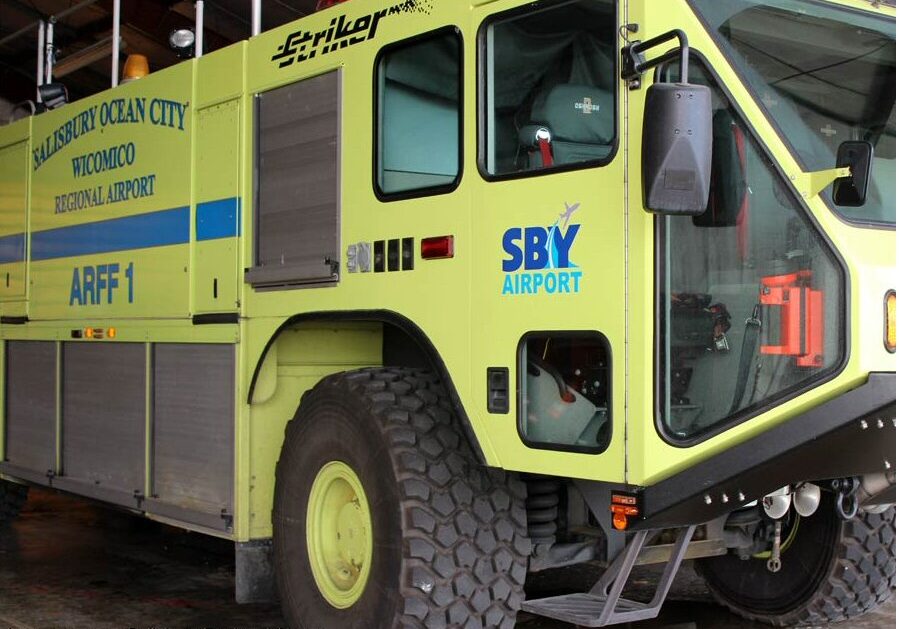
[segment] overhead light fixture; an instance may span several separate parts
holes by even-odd
[[[48,110],[56,109],[69,102],[68,91],[64,84],[55,82],[42,85],[38,87],[43,106]]]
[[[179,58],[186,58],[193,57],[195,50],[196,36],[193,30],[189,28],[180,28],[172,31],[169,36],[169,45],[175,52]]]

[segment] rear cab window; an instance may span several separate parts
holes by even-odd
[[[577,0],[565,2],[545,3],[496,15],[482,27],[482,81],[481,170],[489,178],[528,175],[608,163],[614,155],[617,132],[616,123],[617,55],[615,38],[616,9],[612,1]]]
[[[382,51],[376,64],[376,122],[375,189],[381,201],[450,192],[456,188],[462,173],[462,40],[456,28],[448,28],[389,46]]]

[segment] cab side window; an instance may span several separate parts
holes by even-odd
[[[607,0],[576,0],[560,3],[545,3],[547,8],[503,13],[488,22],[482,32],[482,49],[487,52],[481,62],[484,85],[483,104],[485,108],[482,147],[482,167],[489,177],[531,172],[535,173],[558,167],[604,163],[613,155],[616,133],[616,14],[614,2]]]
[[[377,65],[376,189],[382,199],[424,195],[450,191],[456,186],[461,173],[461,80],[462,46],[460,37],[454,29],[446,29],[437,34],[394,45],[383,52]]]
[[[659,400],[662,431],[671,442],[695,443],[760,413],[776,401],[793,396],[835,374],[844,357],[843,301],[845,290],[841,269],[829,246],[786,185],[775,166],[705,64],[693,58],[688,82],[711,87],[713,112],[713,158],[710,196],[706,212],[699,216],[674,216],[657,218],[659,262]],[[662,68],[661,79],[670,84],[680,75],[675,64]]]

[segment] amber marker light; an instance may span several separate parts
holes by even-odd
[[[629,523],[627,518],[639,516],[639,509],[637,506],[637,498],[634,496],[612,494],[610,509],[612,513],[612,523],[616,530],[622,531],[627,529]]]
[[[91,328],[86,328],[84,331],[84,338],[89,339],[93,339],[94,337],[94,330]]]
[[[112,327],[107,330],[107,338],[112,339],[116,338],[117,333],[117,329],[113,327]]]
[[[885,319],[884,330],[884,343],[888,352],[895,353],[896,349],[896,291],[892,290],[887,292],[885,299],[884,315]]]

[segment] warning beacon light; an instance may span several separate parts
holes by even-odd
[[[123,70],[122,82],[125,83],[143,78],[149,74],[149,64],[146,56],[139,54],[130,54],[126,59]]]

